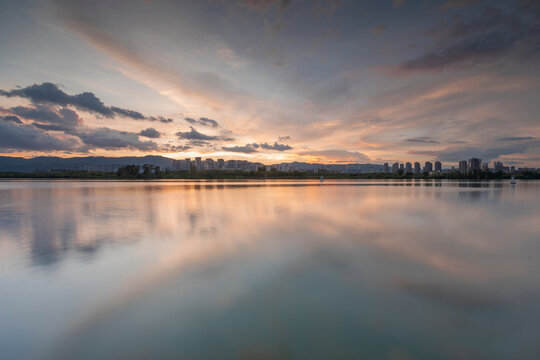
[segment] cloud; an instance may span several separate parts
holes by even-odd
[[[217,140],[221,140],[221,136],[212,136],[201,133],[197,131],[192,127],[190,127],[191,130],[187,132],[177,132],[176,134],[179,138],[189,140],[201,140],[206,141]]]
[[[258,151],[259,145],[255,143],[251,144],[247,144],[244,146],[242,146],[222,147],[222,150],[231,152],[244,153],[254,153]]]
[[[217,128],[219,124],[218,123],[216,120],[208,119],[210,118],[201,117],[197,120],[187,117],[184,119],[189,123],[195,125],[200,125],[210,127]]]
[[[175,145],[165,144],[161,149],[161,151],[168,152],[182,152],[193,148],[192,146],[188,145]]]
[[[162,122],[163,123],[172,123],[174,120],[170,118],[166,118],[161,116],[157,116],[157,117],[152,116],[148,118],[149,120]]]
[[[154,151],[158,150],[157,144],[151,141],[139,141],[138,134],[125,131],[121,131],[103,127],[103,128],[80,130],[72,134],[80,138],[82,142],[92,148],[100,148],[109,150],[128,149],[146,151]]]
[[[373,27],[371,29],[372,34],[376,36],[380,35],[386,28],[386,26],[381,24]]]
[[[429,32],[429,34],[437,38],[435,46],[430,50],[410,60],[401,63],[396,69],[396,73],[431,72],[439,72],[449,68],[470,66],[481,62],[494,61],[506,55],[513,53],[527,59],[540,52],[540,27],[537,23],[538,18],[528,19],[515,13],[508,13],[496,8],[486,6],[478,16],[467,18],[460,16],[455,17],[451,22]]]
[[[270,145],[266,143],[260,144],[260,146],[262,149],[271,150],[282,151],[291,150],[292,148],[291,146],[284,144],[280,144],[276,142],[275,141],[273,145]]]
[[[141,113],[132,110],[124,109],[117,107],[108,107],[104,105],[102,101],[89,91],[74,95],[70,95],[59,89],[57,85],[49,82],[40,84],[36,84],[23,88],[19,88],[8,91],[0,90],[0,95],[8,97],[19,97],[26,98],[36,104],[52,104],[65,106],[70,105],[82,110],[84,110],[110,118],[118,115],[128,117],[139,120],[146,119]]]
[[[442,5],[441,4],[441,8],[445,10],[448,9],[460,7],[465,7],[473,5],[481,1],[479,0],[448,0],[447,2]]]
[[[274,142],[274,144],[270,145],[267,143],[258,144],[256,143],[247,144],[243,146],[222,147],[223,150],[227,151],[245,153],[254,153],[259,151],[259,149],[279,151],[284,151],[292,149],[289,145],[281,144]]]
[[[522,139],[518,141],[512,141],[511,139],[509,144],[498,146],[487,146],[483,147],[477,146],[464,146],[450,147],[439,150],[413,151],[407,152],[412,155],[416,155],[429,156],[438,159],[442,161],[455,162],[468,159],[472,157],[476,157],[480,158],[485,162],[497,159],[503,156],[515,154],[524,154],[530,151],[534,153],[540,149],[540,141],[534,138],[530,139]]]
[[[144,130],[143,130],[140,132],[139,133],[140,136],[142,136],[150,138],[159,138],[161,135],[161,133],[155,129],[153,128],[148,128]]]
[[[424,143],[428,143],[437,144],[440,142],[430,137],[417,137],[415,138],[410,138],[405,140],[405,141],[409,142]]]
[[[9,121],[18,124],[23,124],[23,122],[16,116],[10,115],[6,115],[8,116],[0,116],[0,119],[4,121]]]
[[[520,141],[533,140],[536,138],[529,136],[524,136],[522,137],[506,137],[496,139],[499,141]]]
[[[394,0],[393,3],[393,7],[399,8],[399,7],[403,6],[406,2],[408,0]]]
[[[14,120],[15,116],[0,116],[0,149],[3,151],[22,150],[35,151],[72,151],[78,148],[80,144],[76,139],[70,138],[61,138],[49,135],[45,132],[28,125],[24,125]]]
[[[339,150],[331,149],[333,150],[309,151],[301,152],[300,155],[308,156],[312,157],[311,161],[320,162],[354,162],[365,163],[371,161],[365,154],[358,152],[343,150]]]
[[[292,138],[289,136],[279,136],[278,139],[278,141],[282,141],[289,140]]]
[[[134,19],[141,4],[113,4],[109,1],[98,1],[99,7],[92,3],[79,2],[75,3],[70,0],[52,0],[52,8],[65,25],[75,34],[79,36],[97,49],[121,64],[125,74],[140,82],[142,77],[148,80],[147,85],[161,92],[165,92],[175,101],[189,101],[194,100],[200,104],[215,107],[229,107],[233,103],[249,100],[248,96],[236,86],[236,82],[229,80],[221,70],[213,71],[207,68],[198,70],[160,63],[163,57],[155,54],[145,53],[146,47],[139,41],[130,38],[133,32],[128,30],[135,25]],[[194,23],[192,18],[187,21],[181,21],[178,28],[170,22],[159,20],[152,14],[147,21],[160,21],[153,27],[155,31],[165,28],[169,31],[179,31]],[[215,25],[199,23],[196,38],[201,39],[215,28]],[[183,12],[189,17],[189,13],[184,4],[172,2],[171,7]],[[122,24],[126,26],[127,33],[115,27]],[[115,17],[113,22],[104,21],[109,16]],[[194,2],[191,6],[186,7],[193,10],[198,2]],[[185,42],[190,43],[189,39],[183,39],[181,43]],[[174,16],[170,12],[162,16]],[[186,61],[184,56],[179,62]],[[130,11],[124,6],[129,6]],[[176,30],[171,30],[170,25]]]
[[[265,12],[274,6],[277,6],[278,10],[281,12],[285,10],[289,7],[293,0],[243,0],[237,3],[240,7],[246,7],[256,11]]]
[[[325,17],[327,18],[331,18],[339,7],[343,5],[343,0],[321,0],[316,2],[313,8],[314,14],[319,18]]]
[[[174,120],[159,116],[146,117],[139,112],[114,106],[107,106],[91,92],[85,92],[74,95],[70,95],[59,89],[57,85],[49,82],[40,84],[36,84],[22,88],[18,88],[7,91],[0,89],[0,95],[7,97],[17,97],[29,99],[33,104],[37,105],[35,109],[27,108],[27,114],[34,117],[41,116],[43,117],[48,116],[43,112],[50,110],[48,115],[52,116],[55,111],[52,107],[43,106],[44,104],[49,105],[72,106],[78,109],[110,118],[117,116],[125,117],[137,120],[143,120],[158,121],[166,123],[172,122]],[[73,110],[64,108],[58,111],[66,113]],[[42,110],[42,115],[37,112]],[[22,107],[19,111],[25,111]]]
[[[50,106],[39,105],[37,106],[18,106],[10,108],[9,111],[26,119],[35,120],[34,126],[44,129],[55,130],[67,130],[76,128],[83,123],[82,118],[74,111],[68,108],[63,107],[58,109]]]

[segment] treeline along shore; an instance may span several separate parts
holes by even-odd
[[[455,170],[437,173],[430,173],[426,172],[414,174],[400,170],[395,173],[384,173],[380,172],[370,173],[335,173],[324,170],[312,171],[279,171],[275,169],[268,170],[262,167],[254,171],[228,170],[197,170],[193,168],[189,170],[172,170],[168,169],[162,170],[159,166],[149,165],[126,165],[121,167],[115,172],[109,172],[78,170],[52,170],[47,172],[39,171],[27,173],[23,172],[0,172],[0,178],[9,179],[111,179],[128,180],[177,179],[318,179],[322,176],[328,179],[444,179],[493,180],[499,180],[510,179],[513,175],[516,179],[529,180],[540,179],[540,172],[532,170],[517,171],[513,173],[486,171],[479,170],[471,171],[465,174]]]

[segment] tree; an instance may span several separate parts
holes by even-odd
[[[149,164],[144,164],[143,167],[143,173],[142,175],[144,178],[148,178],[152,177],[153,173],[152,170],[153,166]]]
[[[121,166],[117,171],[117,176],[122,177],[137,177],[139,174],[140,170],[140,166],[136,165],[124,165],[126,166]]]

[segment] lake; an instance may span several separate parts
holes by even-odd
[[[540,359],[540,182],[518,181],[516,187],[507,182],[422,181],[282,181],[0,181],[0,359],[410,359]]]

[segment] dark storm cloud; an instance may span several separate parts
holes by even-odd
[[[141,136],[142,136],[150,138],[159,138],[161,135],[161,133],[155,129],[153,128],[148,128],[144,130],[143,130],[138,134]]]
[[[76,149],[80,144],[74,139],[61,139],[50,135],[45,132],[28,125],[23,125],[13,120],[14,116],[0,116],[0,147],[3,151],[18,150],[43,151],[71,151]]]
[[[189,123],[195,125],[199,125],[211,127],[215,127],[214,128],[218,127],[218,122],[215,120],[210,119],[208,118],[202,117],[197,120],[187,117],[184,119]]]
[[[437,144],[440,142],[429,137],[417,137],[415,138],[410,138],[405,140],[405,141],[409,142],[424,143],[428,143]]]
[[[270,145],[266,143],[260,144],[260,147],[267,150],[271,150],[282,151],[291,150],[292,148],[291,146],[284,144],[280,144],[276,142],[275,141],[273,145]]]
[[[108,128],[98,128],[96,129],[87,129],[75,132],[72,134],[79,137],[84,144],[91,148],[100,148],[109,150],[126,149],[149,151],[159,150],[157,144],[151,141],[140,141],[137,134],[132,132],[120,131]]]
[[[111,118],[117,116],[121,116],[131,118],[137,120],[158,120],[164,122],[171,122],[172,120],[159,117],[146,117],[142,114],[136,111],[113,106],[107,106],[91,92],[85,92],[74,95],[69,95],[52,83],[46,82],[41,84],[36,84],[23,88],[19,88],[7,91],[0,89],[0,95],[8,97],[19,97],[28,99],[35,104],[51,104],[65,106],[70,106],[106,117]]]
[[[9,111],[17,115],[27,119],[36,121],[35,126],[45,129],[49,128],[51,130],[67,130],[72,129],[82,124],[82,120],[76,112],[67,108],[54,109],[53,107],[40,105],[35,107],[29,106],[18,106],[10,108]]]
[[[523,10],[510,13],[497,8],[487,6],[482,9],[480,14],[474,17],[457,16],[449,23],[444,24],[428,33],[437,38],[437,43],[433,49],[413,59],[403,62],[397,67],[397,71],[402,73],[419,72],[437,72],[449,68],[458,66],[463,67],[486,61],[494,61],[503,56],[514,53],[525,58],[538,54],[540,50],[540,27],[537,16],[525,15]]]
[[[255,143],[251,144],[247,144],[244,146],[242,146],[222,147],[222,151],[223,150],[231,152],[244,153],[250,154],[248,153],[254,153],[258,151],[259,145]]]

